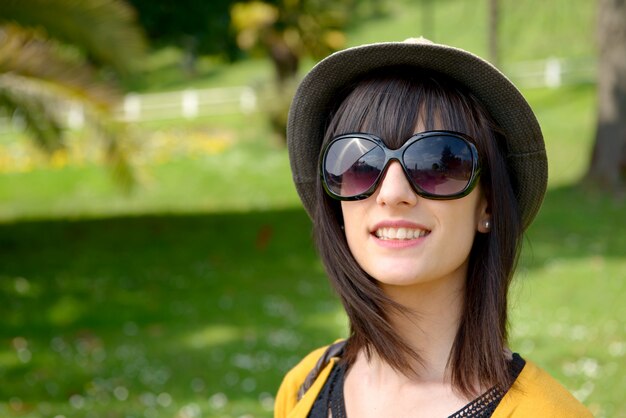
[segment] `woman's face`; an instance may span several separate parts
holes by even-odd
[[[418,196],[411,187],[399,163],[394,160],[389,166],[378,188],[372,196],[361,201],[341,201],[346,237],[350,249],[357,262],[367,273],[383,285],[398,286],[408,286],[449,279],[465,281],[469,255],[476,232],[487,232],[483,224],[488,218],[487,203],[479,185],[467,196],[453,200],[431,200]]]

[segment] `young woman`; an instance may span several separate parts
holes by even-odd
[[[396,43],[373,44],[341,51],[323,60],[305,77],[294,98],[289,116],[288,143],[294,180],[305,207],[313,220],[316,242],[330,280],[339,295],[350,320],[349,338],[310,353],[285,378],[276,397],[275,417],[586,417],[591,415],[572,395],[533,363],[510,351],[507,344],[507,294],[518,256],[523,231],[531,223],[541,204],[547,183],[547,163],[541,130],[531,109],[516,88],[493,66],[468,52],[420,39]]]

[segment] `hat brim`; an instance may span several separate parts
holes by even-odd
[[[334,53],[317,64],[304,78],[296,91],[289,113],[287,131],[287,141],[293,178],[299,195],[308,214],[312,217],[316,203],[316,183],[318,175],[318,159],[330,113],[337,107],[338,93],[358,79],[378,69],[395,66],[411,66],[441,73],[458,82],[475,95],[505,133],[508,151],[507,160],[515,179],[516,195],[524,229],[531,223],[540,208],[547,185],[547,161],[542,133],[538,122],[530,106],[516,87],[497,69],[486,61],[471,53],[454,47],[426,42],[391,42],[366,45],[347,49]]]

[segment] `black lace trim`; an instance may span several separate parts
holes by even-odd
[[[449,418],[464,418],[468,417],[477,418],[486,418],[491,417],[496,408],[506,392],[496,387],[494,387],[468,404],[460,410],[450,416]]]
[[[343,394],[343,385],[345,372],[346,368],[342,361],[340,364],[333,369],[317,398],[308,416],[310,418],[328,418],[330,410],[333,418],[347,418],[345,410],[345,404]]]
[[[493,413],[508,390],[509,388],[503,389],[499,387],[495,386],[482,395],[470,402],[464,407],[450,416],[449,418],[487,418],[491,417]],[[511,361],[509,364],[509,370],[511,377],[511,382],[515,381],[526,363],[518,354],[514,353]]]
[[[317,398],[308,416],[310,418],[327,418],[331,412],[333,418],[347,418],[345,407],[343,388],[344,377],[346,369],[345,363],[340,362],[338,366],[334,368]],[[509,388],[503,389],[498,387],[494,387],[469,403],[460,410],[449,416],[449,418],[490,418]],[[525,365],[525,361],[518,354],[514,353],[510,365],[511,381],[514,381],[519,375]]]

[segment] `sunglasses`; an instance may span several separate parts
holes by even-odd
[[[416,194],[425,198],[444,200],[460,198],[470,193],[476,185],[480,172],[478,153],[469,136],[460,133],[448,131],[428,131],[411,136],[403,146],[395,150],[387,148],[382,139],[372,134],[362,133],[343,134],[332,139],[324,148],[321,155],[321,175],[324,188],[331,197],[340,200],[362,200],[372,195],[377,188],[389,163],[394,159],[400,163],[408,180]]]

